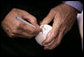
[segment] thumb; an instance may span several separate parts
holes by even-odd
[[[24,19],[28,22],[34,25],[35,24],[37,24],[36,18],[34,16],[30,15],[26,15],[22,17]]]
[[[26,16],[27,15],[23,16],[23,19],[27,20],[27,21],[36,27],[37,28],[35,28],[37,32],[43,31],[42,30],[38,24],[36,18],[34,16],[30,15]]]
[[[48,24],[52,21],[55,15],[55,14],[54,10],[51,10],[48,15],[44,18],[42,22],[40,23],[41,25]]]

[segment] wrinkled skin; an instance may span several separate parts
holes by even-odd
[[[63,37],[71,28],[74,23],[76,19],[77,13],[78,11],[74,8],[68,5],[64,4],[61,4],[57,6],[52,9],[51,10],[47,16],[45,17],[41,23],[41,25],[45,24],[49,24],[53,19],[53,25],[52,26],[53,28],[52,29],[48,34],[46,40],[43,41],[43,45],[50,43],[53,39],[54,41],[51,45],[43,47],[45,48],[43,49],[50,50],[51,50],[58,46],[60,44]]]
[[[14,8],[7,14],[7,15],[2,22],[2,24],[1,24],[5,32],[12,38],[17,37],[28,38],[28,39],[33,37],[37,35],[41,30],[38,24],[37,23],[37,22],[36,18],[27,12],[26,11]],[[16,19],[15,18],[15,17],[19,17],[25,20],[26,20],[35,26],[37,28],[34,28],[30,26],[29,26],[22,22]]]

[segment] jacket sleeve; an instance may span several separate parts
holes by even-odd
[[[78,10],[80,12],[82,12],[83,6],[82,2],[80,1],[63,1],[63,3],[71,6]]]

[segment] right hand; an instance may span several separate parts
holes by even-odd
[[[48,34],[45,40],[43,41],[43,45],[49,44],[51,41],[53,41],[53,43],[47,46],[44,47],[44,49],[51,50],[53,49],[56,47],[60,44],[63,37],[68,31],[70,31],[71,28],[71,29],[76,19],[76,17],[78,12],[77,10],[70,6],[66,4],[61,4],[51,9],[50,13],[44,18],[43,21],[41,22],[41,25],[44,25],[44,24],[49,24],[50,22],[53,21],[52,30]],[[54,40],[54,41],[53,40]]]
[[[4,30],[9,36],[10,37],[12,38],[15,37],[30,38],[31,38],[37,35],[41,30],[41,29],[37,23],[37,21],[35,17],[23,10],[18,9],[14,8],[15,9],[12,9],[4,19],[2,22],[2,26]],[[28,21],[37,28],[34,28],[25,24],[26,23],[23,23],[20,21],[16,19],[15,18],[15,17],[19,17]]]

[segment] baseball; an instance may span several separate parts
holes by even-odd
[[[44,24],[46,25],[41,25],[40,28],[42,28],[42,32],[41,32],[37,35],[35,39],[37,42],[39,44],[43,46],[42,43],[46,38],[47,35],[52,28],[52,26],[48,25]],[[50,43],[46,45],[45,46],[52,44]],[[52,41],[51,40],[51,42],[52,42]]]

